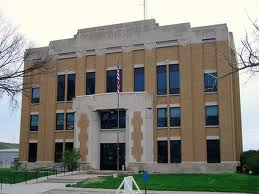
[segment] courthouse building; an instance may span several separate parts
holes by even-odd
[[[31,49],[38,54],[25,58],[25,66],[31,65],[36,61],[47,57],[51,58],[46,65],[51,66],[52,70],[46,73],[27,78],[32,84],[31,97],[23,96],[22,103],[20,146],[20,160],[34,165],[48,165],[60,161],[65,150],[75,148],[79,149],[81,154],[81,162],[85,164],[88,169],[116,170],[117,117],[119,113],[120,169],[133,170],[146,170],[154,172],[195,172],[234,171],[239,162],[239,158],[242,147],[239,78],[237,73],[218,79],[230,71],[229,59],[235,60],[233,36],[225,24],[196,27],[191,27],[189,23],[161,26],[152,19],[147,20],[90,28],[80,29],[72,38],[52,41],[45,47]],[[121,87],[119,109],[118,113],[116,70],[119,61],[120,69]]]

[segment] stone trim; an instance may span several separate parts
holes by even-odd
[[[180,135],[179,137],[170,137],[170,140],[181,140],[181,139]]]
[[[144,64],[134,64],[134,68],[140,68],[144,67]]]
[[[168,106],[173,107],[180,107],[180,104],[178,103],[174,104],[171,104]]]
[[[218,136],[207,136],[206,139],[209,140],[219,140],[221,138]]]
[[[39,115],[39,112],[31,112],[30,115]]]
[[[29,140],[29,143],[38,143],[38,140],[34,140],[33,139]]]
[[[166,137],[157,137],[157,141],[167,141],[169,139]]]
[[[207,102],[206,101],[205,106],[209,106],[218,105],[218,102]]]

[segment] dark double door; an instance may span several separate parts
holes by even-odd
[[[103,170],[116,170],[117,168],[117,144],[115,143],[101,143],[100,146],[100,169]],[[122,165],[125,165],[125,143],[120,143],[119,146],[119,169],[122,170]]]

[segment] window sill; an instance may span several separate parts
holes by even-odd
[[[166,97],[168,95],[166,94],[164,95],[155,95],[158,97]]]
[[[29,132],[36,133],[39,131],[37,130],[38,131],[33,131],[29,130]]]
[[[214,91],[210,92],[206,92],[204,93],[209,95],[212,94],[218,94],[218,91]]]
[[[29,103],[33,106],[37,106],[41,104],[40,103]]]
[[[56,103],[61,104],[61,103],[65,103],[67,101],[56,101]]]
[[[180,94],[168,94],[171,96],[180,96]]]
[[[157,127],[158,131],[160,129],[168,129],[168,127]]]
[[[173,126],[175,127],[170,127],[170,129],[181,129],[181,126]]]
[[[204,127],[209,128],[218,128],[220,126],[218,125],[207,125]]]
[[[101,131],[117,131],[117,129],[98,129]],[[120,128],[119,131],[126,131],[126,128]]]
[[[61,132],[70,131],[74,131],[74,129],[72,130],[62,129],[64,130],[55,130],[55,132]]]

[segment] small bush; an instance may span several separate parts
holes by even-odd
[[[69,171],[75,170],[77,163],[80,158],[80,151],[76,149],[72,149],[74,150],[66,150],[64,153],[63,157],[62,162],[65,168]]]
[[[244,172],[247,172],[252,171],[253,174],[259,174],[259,149],[258,151],[254,150],[250,150],[250,151],[243,152],[240,157],[241,166]]]
[[[20,168],[22,163],[17,160],[16,160],[12,163],[12,167],[10,168],[17,170]]]

